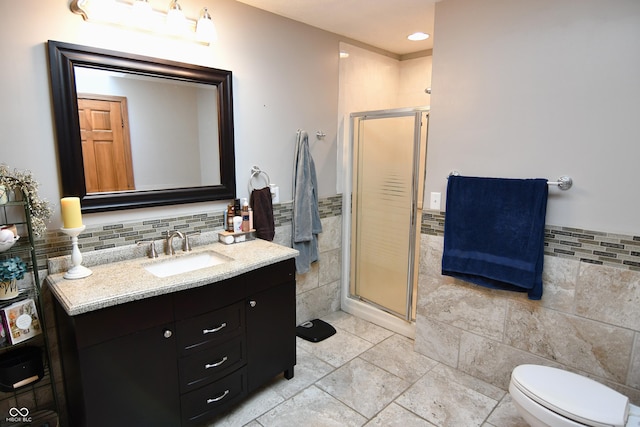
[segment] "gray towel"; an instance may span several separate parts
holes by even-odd
[[[292,234],[292,247],[300,252],[299,256],[295,259],[297,273],[307,273],[310,268],[310,264],[318,260],[318,247],[317,236],[322,230],[318,206],[317,181],[314,162],[309,151],[308,136],[306,131],[298,131],[296,144],[294,170]]]

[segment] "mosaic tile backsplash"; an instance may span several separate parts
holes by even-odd
[[[547,224],[545,228],[545,255],[573,259],[593,264],[613,266],[631,270],[640,271],[640,236],[632,236],[564,227],[555,226]],[[444,236],[444,229],[445,213],[438,211],[425,211],[422,216],[421,233],[429,235]]]
[[[79,248],[84,252],[116,247],[126,245],[130,245],[139,241],[160,240],[166,236],[167,231],[176,229],[186,233],[202,232],[219,230],[223,228],[223,211],[212,212],[131,222],[93,227],[89,227],[79,237]],[[71,245],[69,237],[61,232],[53,230],[48,232],[45,238],[36,241],[36,248],[39,259],[40,268],[46,268],[46,258],[71,254]],[[321,219],[342,215],[342,195],[338,195],[320,199],[319,205]],[[292,211],[292,201],[273,205],[275,228],[291,223]]]
[[[550,225],[546,224],[545,255],[574,259],[590,263],[613,266],[631,270],[640,271],[640,236],[630,236]],[[185,232],[210,231],[222,229],[223,223],[223,211],[164,218],[119,224],[112,224],[94,228],[88,228],[79,238],[80,248],[84,251],[97,250],[131,244],[140,240],[162,239],[168,230],[177,229]],[[71,246],[68,236],[56,231],[50,231],[45,239],[36,241],[37,251],[42,260],[38,263],[42,269],[47,265],[44,258],[70,254]],[[444,212],[427,210],[422,215],[421,234],[444,236]],[[342,215],[342,194],[320,199],[319,206],[321,219]],[[292,201],[274,205],[274,215],[275,227],[291,223]]]

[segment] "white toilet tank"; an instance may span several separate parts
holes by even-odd
[[[513,370],[511,380],[512,385],[529,398],[538,404],[569,419],[588,426],[609,426],[624,427],[627,419],[629,404],[629,398],[606,386],[583,376],[570,372],[550,367],[537,365],[520,365]]]

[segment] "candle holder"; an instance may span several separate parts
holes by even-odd
[[[67,271],[63,277],[66,279],[78,279],[86,277],[92,274],[91,270],[81,265],[82,263],[82,255],[78,247],[78,235],[82,233],[87,226],[83,225],[81,227],[73,228],[61,228],[61,231],[71,237],[72,245],[72,250],[71,259],[73,266]]]

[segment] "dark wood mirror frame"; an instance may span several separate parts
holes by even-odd
[[[195,65],[55,41],[48,41],[50,73],[62,191],[63,196],[80,196],[83,213],[89,213],[187,203],[234,199],[236,194],[232,84],[232,72]],[[218,123],[219,129],[220,185],[156,190],[87,194],[84,174],[74,66],[78,66],[162,77],[175,80],[216,85],[218,95]],[[188,165],[177,165],[177,167],[188,167]]]

